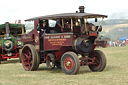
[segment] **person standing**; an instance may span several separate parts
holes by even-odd
[[[46,31],[47,28],[46,23],[47,25],[46,21],[39,21],[39,28],[37,30],[39,34],[39,38],[40,50],[44,50],[44,46],[43,39],[44,39],[43,36]]]

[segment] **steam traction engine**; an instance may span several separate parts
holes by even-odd
[[[25,44],[21,52],[21,59],[24,69],[30,71],[37,70],[40,64],[45,62],[48,68],[61,67],[65,74],[74,74],[78,73],[80,66],[87,65],[88,65],[91,71],[98,72],[103,71],[106,66],[106,58],[103,52],[99,50],[94,50],[96,46],[97,45],[93,43],[98,36],[99,32],[101,32],[102,28],[101,24],[103,20],[103,19],[107,17],[106,15],[95,14],[85,13],[84,10],[84,6],[79,6],[80,12],[72,13],[67,13],[51,15],[38,17],[28,19],[25,21],[34,21],[34,30],[27,34],[22,36],[22,40]],[[93,18],[97,23],[97,18],[102,18],[101,22],[99,26],[95,26],[93,23],[89,23],[88,20]],[[42,26],[43,30],[38,31],[40,30]]]
[[[23,42],[20,41],[21,35],[25,33],[25,26],[22,24],[11,24],[8,22],[4,23],[6,24],[1,24],[0,27],[0,64],[2,60],[3,61],[4,61],[11,58],[19,58],[19,51],[23,46]]]

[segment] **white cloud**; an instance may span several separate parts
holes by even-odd
[[[15,19],[21,19],[22,21],[29,18],[34,17],[46,15],[53,14],[63,13],[68,12],[73,12],[78,11],[78,7],[81,5],[85,6],[86,7],[85,11],[87,12],[94,13],[107,14],[105,15],[111,16],[111,14],[121,12],[121,15],[123,12],[126,13],[128,12],[127,7],[128,9],[127,0],[1,0],[0,3],[0,22],[1,24],[6,22],[7,21],[14,23]],[[124,15],[126,16],[122,18],[128,18],[128,16]]]

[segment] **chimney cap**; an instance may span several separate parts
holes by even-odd
[[[79,6],[79,9],[80,13],[84,13],[84,11],[85,7],[83,6]]]
[[[85,7],[83,6],[79,6],[79,9],[85,9]]]

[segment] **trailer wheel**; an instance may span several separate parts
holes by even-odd
[[[80,63],[77,55],[73,52],[68,52],[64,53],[61,59],[61,66],[62,70],[66,73],[64,74],[70,74],[68,75],[73,74],[77,74],[79,70],[80,66]]]
[[[91,60],[92,64],[89,64],[89,66],[90,70],[95,72],[99,72],[103,71],[106,66],[106,57],[102,51],[98,50],[95,50],[89,54],[89,58],[90,57],[92,61]]]
[[[40,60],[40,59],[33,45],[27,44],[23,47],[21,55],[21,58],[22,64],[25,70],[30,71],[37,70],[39,66]]]

